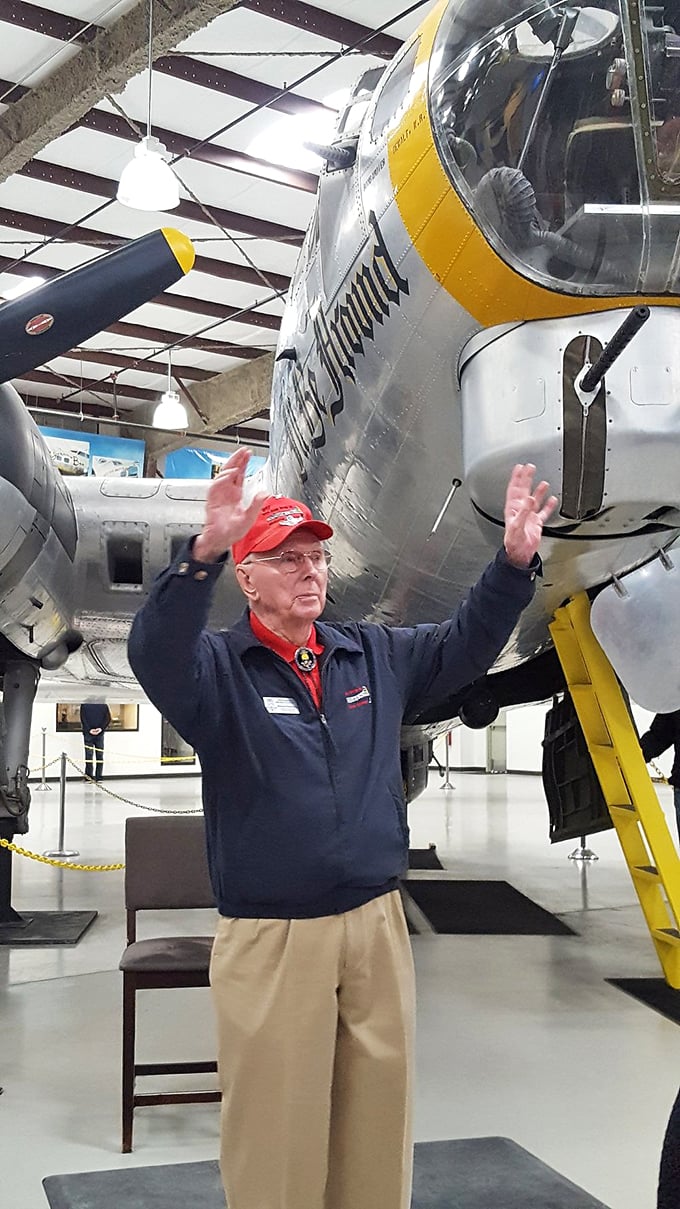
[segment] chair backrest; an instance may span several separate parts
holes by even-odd
[[[173,816],[127,818],[125,830],[125,903],[128,913],[143,909],[215,908],[215,898],[210,881],[206,853],[203,815],[189,817]]]

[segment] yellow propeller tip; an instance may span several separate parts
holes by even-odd
[[[174,256],[185,274],[188,273],[193,266],[195,261],[195,251],[191,240],[182,232],[172,228],[162,228],[162,233],[166,240]]]

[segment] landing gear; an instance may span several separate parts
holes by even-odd
[[[25,834],[28,829],[28,813],[30,802],[30,792],[28,784],[28,758],[32,710],[39,678],[39,671],[35,664],[24,658],[6,663],[3,676],[2,724],[0,732],[0,819],[8,818],[14,821],[14,833]]]
[[[27,833],[30,792],[28,784],[28,757],[32,709],[39,678],[39,670],[33,662],[23,658],[7,659],[2,675],[2,705],[0,709],[0,838],[12,842],[14,836]],[[30,923],[11,907],[12,852],[3,845],[0,849],[0,932],[7,927],[24,928]]]
[[[0,709],[0,838],[12,843],[17,836],[28,832],[28,816],[31,797],[28,782],[28,759],[32,710],[39,678],[39,669],[36,664],[20,656],[13,649],[0,666],[2,681],[2,705]],[[0,844],[0,945],[25,946],[75,944],[96,917],[97,911],[37,911],[22,915],[11,906],[12,850]]]

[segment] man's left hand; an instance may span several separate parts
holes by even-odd
[[[544,525],[558,502],[554,495],[548,496],[549,484],[543,480],[532,490],[536,467],[531,464],[519,464],[514,467],[507,489],[504,512],[505,528],[504,547],[509,560],[515,567],[524,568],[529,566],[538,550]]]

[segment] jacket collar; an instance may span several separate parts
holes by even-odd
[[[329,624],[317,621],[315,625],[319,641],[324,647],[324,654],[328,654],[331,650],[340,649],[360,653],[362,649],[359,643],[355,640]],[[249,619],[249,611],[247,607],[237,622],[228,631],[230,644],[239,655],[243,655],[250,648],[266,648],[253,633]]]

